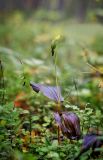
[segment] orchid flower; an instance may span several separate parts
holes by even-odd
[[[64,135],[68,138],[72,140],[79,139],[80,137],[80,122],[79,118],[75,113],[71,112],[61,112],[61,114],[57,113],[54,113],[54,117],[56,122],[60,128],[63,134]]]
[[[94,156],[98,156],[100,153],[100,151],[96,151],[96,149],[101,147],[103,144],[103,136],[101,135],[100,135],[93,133],[88,133],[90,134],[86,134],[83,138],[83,142],[80,153],[78,155],[75,159],[76,160],[78,160],[80,156],[91,148],[92,150],[91,156],[94,157]]]
[[[73,140],[81,138],[80,137],[80,121],[78,117],[75,113],[71,112],[61,112],[61,113],[60,115],[57,111],[55,114],[54,112],[54,117],[56,122],[64,135],[66,135],[69,139]],[[49,86],[35,83],[31,82],[30,81],[30,86],[32,87],[34,91],[38,93],[38,92],[42,92],[43,94],[44,95],[49,98],[57,102],[63,102],[64,100],[64,99],[61,94],[61,90],[60,87],[56,86]]]

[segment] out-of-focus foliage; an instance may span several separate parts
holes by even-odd
[[[103,39],[103,35],[101,34],[102,35],[97,35],[94,40],[92,46],[93,50],[98,54],[101,54],[102,56],[103,52],[103,43],[102,45]]]

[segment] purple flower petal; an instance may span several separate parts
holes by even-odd
[[[64,99],[61,94],[61,90],[60,87],[52,86],[50,86],[39,84],[34,83],[30,82],[30,84],[32,87],[34,91],[38,93],[40,91],[47,97],[58,102],[60,101],[61,102],[65,101],[64,100]]]
[[[41,85],[39,84],[34,83],[30,82],[30,84],[32,87],[34,91],[38,93],[40,91]]]
[[[64,123],[66,127],[68,130],[68,131],[71,135],[71,139],[78,139],[80,136],[80,121],[78,117],[75,113],[69,112],[63,112],[62,116],[63,118]]]
[[[99,156],[100,152],[101,151],[97,151],[94,149],[99,148],[103,145],[103,136],[91,133],[88,134],[83,137],[83,145],[82,145],[80,153],[75,157],[75,160],[81,159],[79,157],[84,153],[90,149],[91,147],[92,149],[91,157],[92,155],[92,157]]]
[[[100,139],[100,136],[99,136],[95,134],[90,133],[90,134],[85,135],[83,139],[83,148],[85,148],[87,150],[91,148],[97,148],[101,146],[99,145],[103,145],[103,139]]]
[[[56,122],[60,127],[62,123],[62,121],[60,116],[57,111],[55,114],[54,112],[54,118]]]
[[[80,121],[78,117],[75,113],[69,112],[62,112],[60,116],[59,113],[54,113],[54,117],[56,122],[61,129],[62,133],[70,139],[76,139],[80,138]]]
[[[57,111],[55,114],[54,112],[54,118],[59,127],[60,127],[63,134],[67,134],[68,130],[62,122],[62,118]]]

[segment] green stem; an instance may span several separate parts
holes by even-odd
[[[57,54],[56,53],[54,54],[55,58],[54,56],[55,60],[54,58],[55,71],[56,84],[57,90],[58,102],[58,106],[57,110],[59,111],[60,107],[60,101],[59,88],[58,78],[57,73]]]
[[[58,125],[58,144],[60,144],[60,127]]]
[[[57,70],[57,55],[58,54],[54,53],[54,59],[55,73],[55,77],[57,90],[58,101],[57,108],[58,114],[59,112],[61,107],[60,102],[59,88],[59,87],[58,83],[59,85],[58,81]],[[58,144],[60,144],[60,129],[59,125],[57,130],[58,134]]]
[[[31,142],[31,137],[32,125],[31,114],[31,110],[29,116],[29,117],[30,129],[29,127],[30,137],[30,144]]]

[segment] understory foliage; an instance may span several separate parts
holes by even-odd
[[[58,29],[57,25],[50,22],[46,22],[36,21],[36,23],[32,19],[26,19],[23,14],[17,13],[8,17],[0,26],[0,159],[4,160],[68,160],[79,159],[83,160],[90,159],[103,159],[103,151],[101,144],[103,141],[103,115],[102,117],[103,109],[102,105],[103,103],[103,83],[102,79],[103,77],[102,50],[100,38],[95,40],[95,32],[91,29],[91,34],[86,30],[87,26],[77,27],[78,33],[75,32],[72,24],[70,29],[71,31],[68,36],[68,30],[69,22],[59,22],[60,28]],[[97,158],[93,152],[95,150],[99,153]],[[71,36],[72,30],[76,35]],[[103,29],[99,25],[100,31]],[[81,38],[80,33],[84,33]],[[97,47],[92,47],[97,43]],[[87,38],[84,42],[84,37]],[[96,26],[96,27],[98,31],[98,26]],[[69,113],[73,113],[70,116]],[[97,143],[100,144],[98,147]],[[88,38],[90,42],[88,43]],[[94,37],[94,41],[92,41]]]

